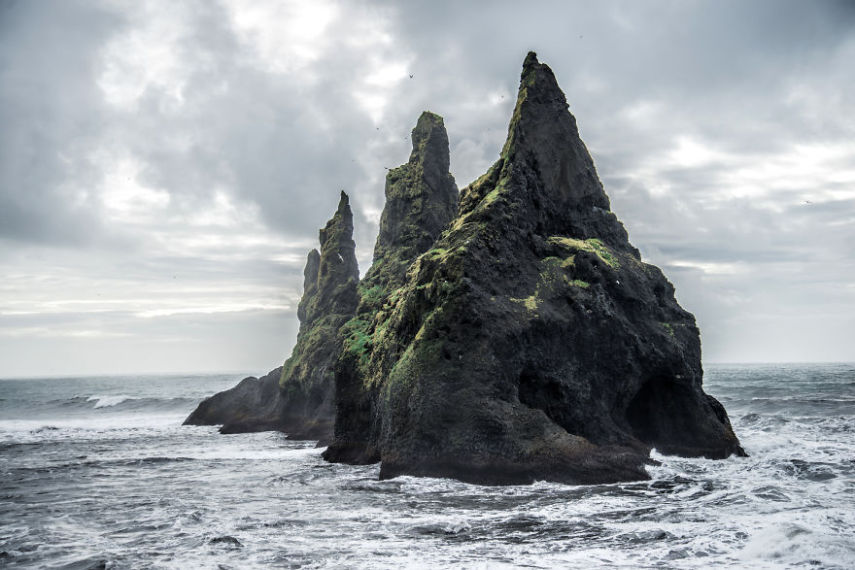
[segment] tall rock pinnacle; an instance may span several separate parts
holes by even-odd
[[[325,454],[326,459],[349,462],[381,461],[381,478],[403,474],[452,477],[482,483],[516,483],[542,479],[578,483],[643,479],[650,448],[666,453],[717,458],[743,453],[722,405],[703,392],[699,334],[693,317],[676,303],[673,288],[656,267],[643,263],[614,214],[553,73],[530,52],[524,63],[517,103],[499,161],[461,193],[459,213],[433,245],[408,268],[404,282],[374,313],[372,324],[349,336],[351,358],[338,362],[336,439]]]
[[[533,230],[542,233],[565,232],[582,239],[595,237],[614,247],[627,248],[637,256],[637,251],[629,245],[626,231],[610,210],[609,200],[598,177],[591,157],[579,134],[575,119],[569,112],[567,102],[550,68],[537,60],[536,54],[530,52],[524,62],[518,97],[500,159],[484,177],[466,189],[461,201],[461,216],[478,208],[488,189],[502,193],[513,186],[520,194],[506,197],[527,212],[521,219]],[[537,174],[538,185],[527,183],[520,177],[526,174]],[[498,186],[491,184],[500,176],[511,183]]]
[[[442,231],[456,215],[458,190],[449,169],[448,137],[441,116],[425,111],[420,117],[412,133],[413,150],[407,163],[390,171],[387,176],[385,190],[386,199],[374,252],[374,262],[359,286],[361,300],[356,316],[342,328],[342,354],[336,366],[336,397],[338,409],[335,443],[325,453],[330,460],[362,463],[376,461],[371,447],[366,444],[371,429],[367,426],[375,415],[376,393],[363,384],[369,379],[367,364],[374,345],[383,335],[390,313],[405,282],[407,271],[417,257],[432,247]]]
[[[355,252],[355,243],[353,239],[353,217],[347,194],[342,191],[336,213],[318,233],[321,246],[317,283],[318,295],[318,305],[326,311],[330,309],[337,313],[343,308],[346,313],[351,305],[355,306],[355,285],[358,281],[359,275]]]
[[[333,368],[340,350],[337,337],[342,326],[355,313],[358,302],[357,286],[359,275],[353,238],[353,217],[347,194],[342,191],[336,213],[319,232],[320,252],[309,252],[305,272],[304,294],[298,312],[301,322],[296,344],[291,356],[285,361],[279,383],[281,389],[279,414],[282,431],[299,438],[317,437],[323,440],[331,439],[335,415]]]
[[[299,332],[293,352],[282,367],[272,371],[262,379],[248,378],[230,390],[216,394],[201,403],[184,423],[195,425],[223,424],[222,433],[280,430],[297,439],[332,439],[335,413],[333,368],[340,352],[337,336],[342,325],[352,317],[358,304],[358,269],[353,238],[353,219],[348,196],[342,191],[336,213],[319,232],[320,250],[309,251],[304,272],[304,292],[298,306]]]
[[[449,143],[443,120],[439,115],[426,111],[419,118],[411,136],[413,148],[408,162],[388,172],[385,189],[386,203],[381,217],[379,232],[374,251],[374,263],[366,276],[366,284],[398,287],[408,265],[430,247],[457,212],[458,191],[453,177],[449,172]]]
[[[524,61],[517,101],[500,156],[485,174],[458,193],[449,169],[448,138],[441,118],[425,111],[412,133],[413,150],[407,163],[387,173],[386,199],[372,265],[360,283],[354,250],[353,219],[347,195],[343,193],[336,213],[320,232],[320,249],[309,253],[304,274],[304,293],[297,310],[301,328],[292,355],[281,368],[258,380],[252,378],[203,402],[186,423],[226,423],[224,431],[278,429],[296,437],[330,439],[334,420],[334,437],[323,456],[331,462],[381,463],[381,479],[399,475],[444,476],[480,483],[502,484],[547,480],[574,483],[596,483],[644,479],[651,448],[665,454],[718,458],[744,454],[723,406],[703,391],[699,333],[693,316],[677,304],[672,286],[657,267],[644,263],[614,213],[553,72],[530,52]]]

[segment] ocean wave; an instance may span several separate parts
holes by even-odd
[[[141,467],[167,465],[195,461],[195,457],[179,456],[172,457],[160,456],[136,457],[112,459],[103,459],[83,460],[61,463],[55,463],[34,467],[18,467],[14,469],[14,473],[25,473],[48,474],[60,471],[77,470],[106,469],[128,467],[140,468]]]
[[[110,440],[123,438],[129,433],[138,433],[142,430],[180,430],[181,422],[186,415],[182,411],[168,410],[143,411],[135,413],[106,413],[102,410],[90,410],[62,416],[54,412],[51,417],[12,418],[8,419],[0,417],[0,441],[19,443],[58,441],[74,441],[81,438]]]
[[[55,400],[49,403],[62,408],[77,408],[93,410],[112,411],[111,409],[126,411],[130,410],[153,409],[173,409],[177,407],[191,407],[199,402],[198,398],[179,397],[163,398],[155,397],[133,396],[125,394],[96,394],[87,396],[76,396],[63,400]]]
[[[848,403],[855,402],[855,397],[849,397],[845,396],[837,397],[824,397],[820,395],[813,396],[800,395],[796,396],[764,397],[753,397],[749,399],[753,402],[766,402],[809,403]]]
[[[94,408],[112,407],[132,399],[140,399],[125,395],[116,395],[108,396],[94,395],[96,396],[91,396],[86,399],[87,402],[94,402]]]

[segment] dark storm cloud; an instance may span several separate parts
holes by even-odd
[[[183,14],[154,14],[142,9],[120,15],[117,5],[68,3],[8,3],[3,6],[0,94],[2,193],[2,230],[4,237],[36,242],[66,243],[102,234],[97,188],[104,183],[103,164],[92,164],[97,151],[125,153],[141,163],[138,178],[146,186],[167,190],[172,212],[185,213],[209,208],[212,193],[220,187],[239,200],[258,205],[264,222],[274,231],[293,236],[313,235],[335,208],[339,189],[357,186],[365,177],[355,153],[374,138],[381,144],[386,138],[353,99],[353,86],[371,73],[374,61],[336,41],[349,22],[337,20],[321,41],[326,45],[320,60],[299,73],[270,71],[252,52],[252,47],[241,41],[224,6],[213,3],[188,3]],[[99,85],[110,56],[108,44],[157,18],[174,20],[182,28],[167,48],[179,69],[176,82],[144,84],[144,91],[127,106],[109,105]],[[118,84],[144,70],[119,69]],[[104,162],[119,158],[111,154]]]
[[[515,3],[492,4],[490,10],[466,2],[389,5],[396,47],[378,51],[380,61],[412,53],[413,80],[388,90],[393,97],[379,133],[352,93],[378,63],[346,44],[347,21],[335,21],[321,39],[326,45],[320,58],[302,73],[276,73],[253,64],[224,7],[213,3],[189,3],[178,42],[170,46],[181,67],[181,104],[175,104],[168,85],[150,85],[131,109],[106,108],[97,85],[105,42],[128,26],[122,16],[93,4],[5,3],[2,78],[3,233],[35,240],[66,239],[94,226],[92,196],[84,192],[100,182],[87,154],[97,144],[120,145],[143,163],[141,181],[172,193],[174,208],[204,208],[213,188],[224,185],[239,198],[259,205],[264,221],[275,231],[311,236],[333,206],[338,187],[372,193],[364,199],[379,207],[382,173],[365,173],[356,150],[373,141],[387,167],[405,160],[408,149],[407,133],[421,110],[429,107],[445,115],[455,150],[474,164],[455,164],[465,185],[494,157],[503,138],[522,54],[534,47],[557,72],[591,148],[615,159],[615,170],[628,171],[649,159],[649,150],[669,144],[675,133],[695,133],[734,152],[774,149],[803,136],[808,118],[790,110],[783,91],[801,75],[825,67],[855,22],[848,4],[791,2],[661,3],[656,8],[627,1],[592,4],[548,2],[523,10]],[[620,112],[647,101],[664,109],[651,127],[629,127]],[[478,104],[486,91],[505,88],[507,102],[492,109]],[[845,99],[855,90],[836,85]]]
[[[186,66],[180,107],[170,104],[168,93],[155,89],[145,95],[138,109],[128,113],[126,139],[129,149],[147,165],[142,177],[150,185],[169,189],[186,208],[198,207],[217,186],[225,186],[239,198],[258,204],[264,219],[271,229],[296,236],[314,233],[334,207],[339,189],[358,177],[358,166],[350,160],[352,149],[360,144],[354,137],[357,132],[367,133],[370,125],[365,115],[356,112],[342,92],[348,73],[356,73],[365,65],[351,59],[342,63],[341,75],[327,69],[318,83],[307,87],[300,75],[272,73],[251,65],[245,49],[228,25],[228,16],[214,4],[197,4],[175,56]]]
[[[100,287],[133,294],[135,288],[165,290],[176,275],[175,297],[164,301],[166,325],[153,318],[134,335],[161,335],[171,328],[184,339],[198,335],[199,320],[173,309],[203,310],[220,298],[237,307],[234,315],[205,313],[208,341],[232,327],[248,335],[253,304],[291,305],[299,293],[305,251],[317,243],[317,231],[333,212],[341,188],[351,194],[361,271],[367,270],[383,198],[384,170],[408,160],[412,125],[425,108],[444,116],[452,149],[452,171],[462,188],[498,158],[512,110],[523,56],[532,49],[555,71],[617,214],[646,259],[661,266],[677,286],[679,300],[699,316],[706,354],[726,359],[770,329],[810,328],[809,314],[855,315],[855,277],[855,73],[855,9],[851,2],[741,1],[719,2],[453,2],[253,3],[219,2],[0,2],[0,238],[7,240],[0,259],[19,279],[0,284],[0,309],[17,310],[16,296],[38,289],[40,268],[72,282],[79,297]],[[68,317],[67,330],[134,331],[134,311]],[[803,344],[820,354],[844,354],[843,343],[833,338],[850,321],[830,316],[825,348],[796,339],[756,353],[774,359]],[[21,315],[10,328],[39,332],[47,323]],[[283,308],[263,320],[271,330],[277,326]],[[33,303],[49,312],[50,289]],[[265,341],[273,365],[284,351]],[[752,316],[780,311],[780,321]],[[63,246],[65,258],[49,252],[50,246]],[[303,10],[317,10],[317,15],[300,21]]]
[[[0,183],[0,238],[59,243],[86,241],[89,230],[99,225],[90,200],[81,193],[98,179],[98,174],[88,162],[87,153],[97,136],[107,113],[101,101],[95,81],[97,71],[97,53],[103,43],[121,24],[121,20],[90,3],[70,1],[50,4],[31,2],[8,1],[0,3]]]

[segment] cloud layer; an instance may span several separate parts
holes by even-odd
[[[288,355],[296,328],[294,313],[304,256],[336,204],[339,188],[350,192],[356,211],[356,236],[361,267],[367,270],[382,204],[385,169],[406,161],[410,148],[409,132],[422,109],[444,115],[452,147],[452,172],[464,186],[495,160],[504,139],[523,55],[532,48],[556,72],[617,213],[646,259],[661,266],[677,287],[678,298],[699,320],[707,360],[855,360],[848,336],[855,327],[855,143],[855,10],[849,2],[582,2],[492,3],[489,11],[475,3],[307,2],[103,2],[0,2],[0,258],[6,277],[0,285],[0,375],[234,369],[264,372]]]

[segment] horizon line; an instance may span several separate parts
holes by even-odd
[[[248,377],[263,377],[267,372],[254,373],[243,370],[233,370],[159,371],[119,372],[67,373],[41,373],[9,375],[0,375],[0,381],[19,380],[60,379],[93,378],[129,378],[143,376],[199,376],[232,375],[241,379]],[[716,361],[702,362],[702,366],[746,366],[799,365],[855,365],[855,360],[819,360],[815,361]]]

